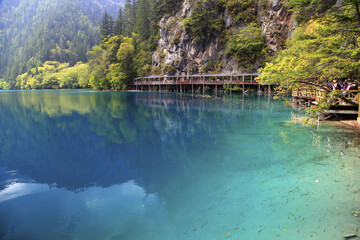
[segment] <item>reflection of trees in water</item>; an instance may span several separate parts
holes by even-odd
[[[242,100],[242,95],[222,98],[215,101],[210,98],[199,97],[191,95],[101,92],[79,91],[28,91],[22,92],[1,93],[0,102],[0,164],[10,170],[19,170],[20,174],[41,183],[57,183],[59,187],[65,187],[69,189],[77,189],[94,184],[105,186],[124,182],[130,179],[136,179],[139,183],[155,185],[159,174],[172,174],[170,170],[175,170],[180,173],[197,160],[184,157],[189,149],[200,140],[212,142],[217,136],[217,130],[235,122],[242,110],[276,109],[277,105],[265,98],[250,102]],[[180,163],[179,158],[186,162]]]

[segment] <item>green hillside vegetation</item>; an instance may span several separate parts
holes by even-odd
[[[26,72],[30,69],[40,65],[46,61],[53,61],[66,62],[73,66],[79,61],[86,62],[87,60],[86,52],[93,46],[99,42],[97,23],[101,20],[101,16],[105,9],[118,8],[121,0],[112,1],[108,0],[64,0],[60,1],[42,0],[35,1],[13,0],[5,0],[0,3],[0,50],[1,54],[0,63],[0,78],[2,78],[12,87],[16,86],[15,80],[18,75]]]
[[[200,44],[207,41],[212,38],[219,37],[221,45],[225,50],[226,55],[235,59],[238,63],[246,68],[250,72],[255,71],[254,66],[257,62],[261,65],[264,64],[267,54],[264,35],[262,33],[258,12],[253,9],[266,6],[266,1],[232,0],[199,0],[196,3],[190,17],[186,18],[184,21],[185,30],[189,33],[192,39]],[[233,23],[237,27],[233,28],[226,28],[224,18],[218,17],[225,14],[226,11],[230,13]]]
[[[69,1],[71,0],[59,1],[41,0],[33,4],[18,0],[12,3],[8,0],[2,5],[4,13],[2,16],[9,20],[2,25],[5,30],[0,31],[0,39],[4,38],[4,31],[6,36],[13,36],[14,41],[3,40],[1,47],[6,50],[0,64],[0,89],[26,89],[90,87],[96,89],[111,89],[116,90],[125,89],[129,81],[137,76],[142,76],[149,73],[150,67],[149,51],[155,49],[158,37],[159,28],[158,24],[162,16],[174,13],[180,6],[181,0],[162,0],[155,2],[148,0],[126,0],[125,7],[118,10],[116,17],[106,11],[102,14],[102,9],[95,6],[113,6],[116,1],[104,0],[95,0],[89,1],[81,0]],[[9,31],[10,27],[5,28],[5,26],[15,26],[20,31],[11,35]],[[22,33],[20,29],[25,22],[32,22]],[[21,12],[21,16],[9,17],[17,11]],[[22,19],[22,15],[28,16],[29,19]],[[30,14],[38,11],[37,15]],[[13,10],[4,11],[9,8]],[[81,72],[85,76],[80,76]]]
[[[263,34],[260,27],[255,23],[253,22],[248,25],[240,29],[239,33],[235,33],[232,35],[230,37],[226,47],[225,54],[232,57],[245,66],[248,70],[248,72],[253,72],[253,66],[255,62],[265,58],[267,55],[266,47]]]

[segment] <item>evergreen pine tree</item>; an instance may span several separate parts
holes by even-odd
[[[132,16],[132,7],[131,0],[126,0],[124,18],[124,35],[126,36],[130,36],[133,30],[132,23],[133,25]]]
[[[132,2],[131,9],[131,18],[132,28],[132,32],[136,31],[135,30],[136,22],[136,15],[138,6],[138,2],[137,0],[133,0]]]
[[[108,28],[109,28],[108,32],[109,34],[107,35],[111,36],[114,36],[114,22],[112,16],[110,16],[109,19],[109,23]]]
[[[114,34],[117,35],[123,35],[124,29],[124,17],[123,13],[122,8],[120,8],[118,13],[117,18],[115,25]]]
[[[109,34],[110,36],[110,19],[108,14],[105,10],[105,13],[102,20],[100,27],[100,33],[101,39],[103,39],[107,37]]]
[[[149,0],[139,0],[138,5],[136,16],[136,31],[139,35],[141,40],[146,40],[149,38],[150,32],[150,28],[149,9],[148,11],[149,5],[150,5]]]

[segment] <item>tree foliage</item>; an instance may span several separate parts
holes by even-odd
[[[226,3],[226,7],[229,11],[234,21],[234,22],[238,23],[240,22],[249,23],[256,22],[257,20],[257,14],[255,10],[257,5],[257,1],[243,0],[222,0]]]
[[[258,5],[258,1],[242,0],[198,0],[195,6],[190,17],[185,20],[184,24],[186,30],[190,33],[192,40],[199,42],[204,40],[208,37],[217,36],[223,32],[225,26],[223,18],[218,16],[224,15],[226,11],[231,15],[233,24],[235,24],[242,27],[250,24],[259,22],[258,17],[258,13],[256,10]]]
[[[212,34],[220,33],[224,26],[224,18],[217,19],[216,16],[221,8],[222,3],[218,1],[214,0],[201,0],[197,2],[195,7],[191,15],[191,17],[186,19],[184,23],[186,31],[190,32],[191,37],[195,42],[200,42],[208,38]]]
[[[233,34],[229,39],[225,53],[229,56],[233,57],[239,62],[245,65],[251,72],[255,63],[260,60],[265,61],[266,51],[265,46],[266,48],[264,37],[262,33],[261,28],[254,23],[248,24],[248,26],[241,28],[237,34]]]
[[[100,35],[103,40],[104,38],[114,36],[115,32],[115,28],[113,18],[112,20],[112,16],[109,16],[106,10],[102,20],[100,27]]]
[[[91,70],[92,68],[90,79],[90,86],[95,89],[104,90],[110,89],[113,90],[123,90],[127,88],[129,82],[136,77],[146,75],[150,68],[150,59],[143,49],[143,44],[140,43],[139,35],[133,33],[131,37],[125,37],[118,35],[110,38],[102,42],[100,46],[96,46],[88,53],[90,58],[89,63]]]
[[[80,62],[71,67],[70,67],[68,63],[62,63],[55,61],[46,61],[45,63],[30,69],[28,72],[22,74],[17,76],[14,87],[18,89],[48,89],[71,88],[81,88],[88,87],[88,81],[90,72],[89,67],[87,64]],[[11,89],[13,86],[3,81],[2,84],[0,80],[0,89]]]

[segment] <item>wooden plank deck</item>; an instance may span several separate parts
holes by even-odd
[[[242,84],[253,84],[258,85],[259,83],[254,79],[261,74],[255,73],[245,73],[241,74],[207,74],[199,75],[201,74],[191,75],[186,75],[164,76],[152,76],[135,78],[132,85],[155,85],[159,84],[164,85],[183,84],[181,85],[192,84],[205,84],[209,85],[224,84],[235,84],[233,85]]]

